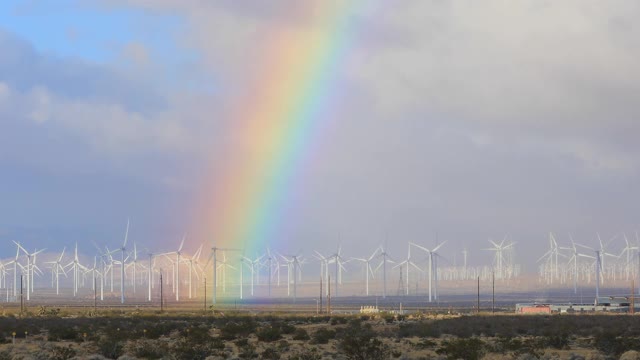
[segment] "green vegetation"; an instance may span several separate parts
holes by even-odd
[[[59,359],[86,358],[95,353],[111,360],[123,356],[144,359],[199,359],[214,358],[314,360],[324,358],[367,359],[553,359],[632,359],[640,349],[640,328],[637,317],[627,315],[479,316],[450,317],[437,319],[420,316],[397,317],[386,314],[367,316],[277,316],[272,314],[261,316],[237,313],[215,314],[144,314],[139,312],[95,313],[72,317],[62,312],[44,309],[28,317],[0,316],[0,360],[18,358]],[[12,335],[15,331],[15,345]]]

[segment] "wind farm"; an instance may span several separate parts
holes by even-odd
[[[166,0],[6,1],[0,2],[0,359],[146,358],[179,360],[244,359],[415,359],[640,359],[640,331],[635,323],[640,293],[640,65],[638,3],[631,0],[411,1],[354,0],[202,1]]]
[[[393,253],[382,244],[368,253],[356,254],[345,253],[339,244],[332,252],[321,249],[299,250],[293,254],[286,249],[254,251],[238,248],[220,248],[211,243],[181,236],[174,249],[146,249],[149,258],[142,262],[138,257],[137,239],[128,247],[131,222],[127,220],[122,243],[95,245],[95,251],[84,254],[78,251],[78,244],[70,244],[71,254],[65,246],[59,251],[42,249],[29,252],[26,244],[15,241],[15,255],[3,260],[0,287],[6,306],[21,304],[64,304],[69,301],[79,305],[101,305],[158,306],[161,295],[165,305],[201,307],[204,300],[208,306],[242,306],[246,304],[303,304],[314,298],[331,296],[333,304],[369,305],[373,303],[388,304],[403,302],[420,307],[473,306],[478,284],[485,286],[493,280],[502,298],[501,304],[515,306],[516,301],[559,301],[596,303],[602,295],[630,295],[631,282],[640,281],[639,236],[620,233],[603,240],[600,234],[594,234],[592,241],[577,242],[568,234],[562,242],[555,233],[548,233],[548,247],[527,270],[518,261],[517,242],[506,236],[500,241],[486,239],[487,248],[478,249],[478,260],[468,253],[467,247],[455,249],[451,241],[431,242],[407,241],[405,255],[396,244]],[[455,255],[466,255],[462,265],[453,262]],[[395,293],[400,268],[402,293]],[[459,302],[467,296],[467,304]],[[165,284],[159,283],[162,273]],[[494,254],[490,257],[485,256],[488,251]],[[118,249],[109,251],[109,245]]]

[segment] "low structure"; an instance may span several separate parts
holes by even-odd
[[[361,306],[360,311],[360,313],[365,314],[371,314],[378,313],[380,312],[377,306]]]
[[[630,312],[631,300],[629,297],[617,296],[606,296],[596,298],[593,304],[556,303],[520,303],[516,304],[516,313],[521,314],[540,314],[563,313],[607,312]],[[639,307],[634,304],[634,312],[638,312]]]

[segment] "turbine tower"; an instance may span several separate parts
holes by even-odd
[[[382,245],[378,248],[380,249],[380,253],[377,257],[382,257],[382,260],[376,269],[376,272],[381,266],[383,270],[383,298],[386,298],[387,288],[386,279],[387,281],[386,266],[387,262],[394,263],[392,257],[388,254],[387,249],[383,248]]]
[[[428,255],[428,261],[429,265],[428,272],[428,286],[429,302],[433,302],[432,289],[432,283],[434,276],[434,270],[437,275],[437,269],[438,268],[434,269],[434,261],[435,257],[438,256],[437,252],[447,241],[445,241],[436,246],[435,248],[431,249],[421,246],[417,244],[411,243],[418,248],[424,250]],[[437,300],[437,294],[436,298]],[[437,289],[436,292],[437,293]]]
[[[377,256],[379,251],[380,251],[380,248],[376,248],[374,252],[372,253],[370,257],[366,258],[351,258],[354,260],[363,262],[365,265],[365,277],[366,291],[366,295],[369,296],[369,276],[370,274],[373,279],[374,277],[375,279],[373,270],[371,266],[371,261]]]
[[[61,272],[64,276],[66,276],[66,272],[64,270],[64,266],[61,265],[61,262],[64,256],[64,253],[66,249],[64,247],[59,257],[54,261],[47,262],[44,264],[48,264],[52,265],[51,272],[52,270],[52,277],[55,279],[56,295],[59,295],[59,276]]]
[[[117,251],[121,251],[121,278],[120,284],[121,290],[120,288],[121,296],[121,303],[124,304],[125,300],[125,259],[126,247],[128,239],[128,235],[130,223],[129,219],[127,219],[127,223],[124,240],[122,247]]]

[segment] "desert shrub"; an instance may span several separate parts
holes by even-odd
[[[437,353],[446,355],[448,359],[453,360],[457,359],[476,360],[480,359],[486,351],[484,342],[477,338],[470,338],[468,339],[456,339],[443,341],[440,348],[436,350]]]
[[[545,338],[545,342],[547,346],[557,349],[568,349],[569,347],[569,338],[568,334],[565,333],[561,334],[548,336]]]
[[[167,336],[178,327],[175,322],[163,321],[159,321],[149,324],[144,324],[144,329],[146,329],[146,338],[151,339],[157,339],[163,336]]]
[[[290,348],[290,344],[289,343],[286,339],[283,339],[277,342],[277,348],[280,352],[284,352],[284,353],[288,352]]]
[[[404,338],[409,337],[421,337],[438,338],[441,334],[441,330],[434,326],[433,327],[431,322],[418,322],[414,323],[404,323],[400,324],[398,331],[398,337]]]
[[[280,322],[277,327],[279,328],[282,334],[284,334],[288,335],[292,334],[296,331],[296,327],[287,322]]]
[[[140,339],[128,342],[125,347],[125,351],[130,354],[134,355],[135,357],[149,359],[159,359],[165,356],[169,351],[169,347],[167,342],[150,339]]]
[[[305,341],[310,339],[310,337],[307,331],[303,328],[297,328],[294,333],[292,339],[294,340],[298,340]]]
[[[257,325],[253,320],[249,319],[245,319],[237,322],[235,321],[230,321],[221,327],[221,333],[220,337],[224,340],[231,340],[235,339],[239,337],[246,337],[250,335],[256,331]]]
[[[426,338],[424,338],[419,342],[415,344],[415,347],[418,349],[428,349],[433,348],[438,344]]]
[[[332,325],[336,325],[345,324],[349,321],[348,320],[346,317],[342,316],[338,317],[332,317],[330,320],[330,324]]]
[[[52,326],[48,329],[47,336],[47,341],[57,342],[63,340],[74,340],[78,339],[78,332],[74,328],[69,326],[65,326],[61,324],[57,324]]]
[[[239,347],[239,350],[238,357],[242,359],[253,359],[258,357],[255,346],[247,342],[243,346]]]
[[[180,337],[179,339],[170,344],[169,350],[174,358],[180,360],[202,360],[208,357],[208,356],[221,355],[224,348],[224,342],[219,339],[211,339],[202,342],[198,341],[194,341],[186,337]]]
[[[120,339],[107,336],[102,336],[97,344],[98,349],[98,353],[108,358],[116,359],[122,355],[124,351],[124,341]]]
[[[2,349],[4,350],[0,350],[0,360],[12,360],[13,358],[12,352],[11,349]]]
[[[333,330],[325,328],[320,328],[314,333],[312,342],[316,344],[327,344],[330,340],[335,338],[336,332]]]
[[[204,326],[198,326],[196,327],[190,327],[182,329],[180,333],[182,337],[188,338],[188,341],[197,343],[204,342],[209,342],[212,338],[208,327]]]
[[[316,347],[307,347],[302,350],[301,351],[289,356],[288,360],[319,360],[323,358]]]
[[[599,334],[595,336],[594,341],[594,347],[598,350],[605,354],[610,355],[614,355],[618,356],[624,352],[628,350],[638,350],[640,347],[637,341],[631,338],[619,336],[612,332],[607,331]]]
[[[362,326],[361,321],[352,321],[344,333],[338,345],[339,349],[343,352],[347,359],[362,360],[367,360],[388,359],[390,351],[389,347],[379,340],[376,333],[369,324]]]
[[[272,347],[267,347],[260,355],[260,359],[271,360],[278,360],[282,357],[281,356],[277,349],[276,349]]]
[[[258,336],[258,340],[265,342],[271,342],[276,341],[282,338],[281,332],[280,328],[276,327],[275,327],[268,326],[260,328],[256,333],[257,338]]]
[[[55,346],[51,349],[51,353],[49,357],[49,360],[67,360],[72,358],[76,356],[76,350],[71,347],[73,346],[70,345],[66,346]]]

